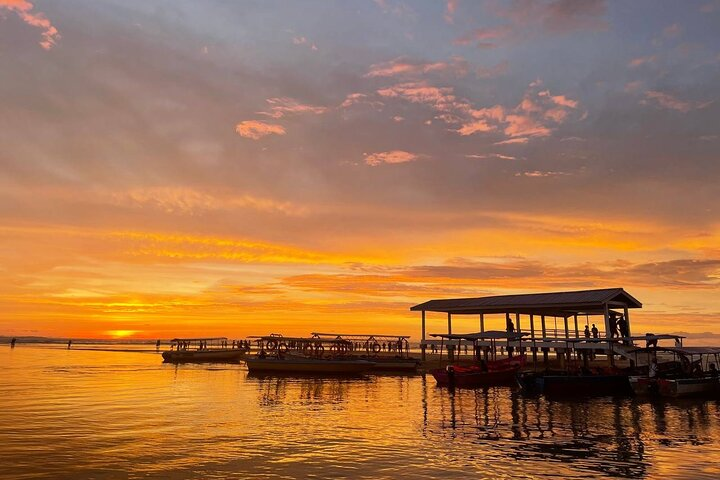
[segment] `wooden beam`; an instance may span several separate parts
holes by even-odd
[[[426,313],[423,309],[421,312],[421,337],[422,341],[421,346],[421,357],[424,362],[426,359],[426,346],[424,343],[426,339]]]
[[[452,315],[449,311],[447,314],[448,331],[447,332],[448,334],[452,334]]]
[[[577,338],[579,338],[580,334],[579,336],[578,318],[578,314],[574,314],[574,318],[575,336]]]
[[[480,315],[480,331],[483,332],[485,331],[484,315],[482,312]]]

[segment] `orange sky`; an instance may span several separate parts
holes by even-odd
[[[164,338],[186,335],[306,334],[315,330],[419,335],[419,317],[408,308],[427,299],[622,286],[645,305],[633,315],[634,331],[720,332],[720,129],[720,40],[715,27],[720,10],[689,2],[658,9],[644,2],[610,4],[597,0],[566,11],[563,2],[452,2],[360,2],[354,7],[319,3],[245,6],[177,1],[163,11],[141,2],[111,2],[75,9],[75,2],[0,1],[0,122],[0,286],[0,334],[108,338]],[[474,318],[456,322],[456,329],[476,329]],[[443,329],[443,318],[431,317],[430,330]]]

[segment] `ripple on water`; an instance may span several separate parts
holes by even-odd
[[[629,399],[602,398],[580,401],[553,401],[542,397],[526,398],[508,388],[450,392],[436,388],[431,378],[382,376],[348,379],[251,377],[242,365],[166,365],[155,355],[128,352],[68,351],[24,346],[0,351],[4,366],[0,399],[0,461],[3,478],[30,478],[42,476],[245,478],[349,477],[356,478],[465,478],[472,476],[495,478],[527,477],[600,478],[620,477],[717,478],[720,472],[720,407],[718,402],[651,403]]]

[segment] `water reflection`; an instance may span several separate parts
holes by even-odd
[[[433,428],[432,404],[423,402],[424,418],[429,419],[423,433],[431,440],[433,436],[456,442],[459,437],[495,451],[490,456],[504,457],[523,462],[542,460],[570,465],[574,468],[616,477],[636,478],[647,475],[650,464],[646,454],[646,432],[659,444],[669,446],[688,444],[699,446],[711,441],[717,442],[718,429],[720,425],[717,402],[690,401],[669,403],[665,401],[647,402],[631,398],[614,399],[608,398],[563,401],[541,397],[523,397],[519,392],[506,387],[495,387],[473,390],[447,390],[425,385],[424,399],[433,394],[438,396],[435,419],[438,428]]]
[[[360,378],[252,377],[242,365],[164,365],[152,354],[31,349],[0,350],[4,390],[0,402],[0,478],[73,477],[251,478],[342,477],[386,478],[391,477],[431,478],[508,477],[609,478],[720,478],[720,401],[650,402],[627,398],[604,398],[566,401],[524,396],[508,387],[450,391],[436,387],[432,377],[370,376]]]

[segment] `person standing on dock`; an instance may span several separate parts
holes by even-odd
[[[71,348],[72,344],[72,339],[69,339],[67,345],[67,349],[69,350]]]
[[[599,331],[594,323],[593,325],[592,323],[592,330],[591,328],[593,338],[598,338],[599,336]]]
[[[13,337],[10,342],[11,348],[15,348],[16,340],[17,339]]]
[[[161,343],[162,342],[158,339],[156,342],[156,351],[159,351]]]
[[[585,338],[589,338],[591,337],[591,333],[589,327],[590,326],[586,324],[584,331],[584,334]]]

